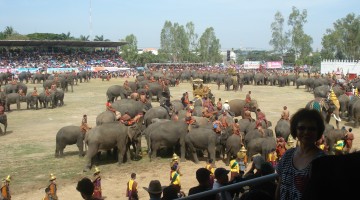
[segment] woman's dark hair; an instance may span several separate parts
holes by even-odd
[[[94,185],[90,179],[85,177],[86,178],[84,178],[78,182],[76,189],[81,193],[87,196],[91,196],[93,193],[94,189]]]
[[[311,109],[301,108],[292,116],[290,122],[290,126],[291,136],[295,139],[297,136],[297,126],[299,122],[304,121],[314,121],[317,126],[316,129],[317,127],[316,133],[317,131],[317,139],[315,140],[319,140],[322,136],[325,129],[324,119],[323,118],[319,111]]]

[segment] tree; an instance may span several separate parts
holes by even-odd
[[[10,36],[15,33],[16,33],[13,28],[14,27],[8,26],[7,26],[3,32],[4,33],[6,37]]]
[[[80,35],[80,40],[83,41],[90,41],[89,38],[90,36],[89,35],[85,36],[86,35]]]
[[[281,13],[278,10],[275,15],[275,21],[271,24],[272,38],[269,43],[272,45],[275,52],[275,53],[279,54],[282,60],[283,60],[283,57],[287,50],[288,44],[289,46],[289,42],[288,33],[287,35],[284,31],[284,19]]]
[[[288,21],[288,25],[292,27],[289,33],[291,40],[291,47],[294,52],[295,56],[295,59],[298,64],[301,64],[303,59],[310,54],[312,50],[311,45],[313,41],[311,37],[309,35],[305,34],[303,29],[304,25],[307,21],[307,10],[303,10],[300,14],[300,12],[296,7],[292,7],[292,12],[289,16]],[[299,61],[296,60],[299,58]]]
[[[322,43],[323,49],[322,47],[321,54],[322,58],[329,59],[352,59],[357,60],[360,56],[360,16],[356,16],[352,13],[343,18],[338,20],[334,23],[333,29],[327,29],[326,33],[322,39]]]
[[[138,51],[137,44],[137,39],[135,35],[132,34],[125,37],[125,42],[127,42],[127,44],[120,47],[121,49],[121,54],[122,58],[128,62],[128,63],[132,64],[136,64],[137,62]]]
[[[104,36],[102,35],[100,36],[96,35],[94,39],[94,41],[111,41],[108,39],[104,39]]]
[[[61,39],[64,40],[74,40],[75,39],[72,35],[71,37],[71,33],[69,31],[67,34],[63,33],[61,35]]]
[[[172,46],[173,41],[172,28],[172,23],[169,21],[165,21],[163,28],[161,31],[160,39],[161,51],[167,58],[169,62],[171,60]]]
[[[205,30],[205,31],[201,36],[199,40],[199,45],[198,52],[200,57],[200,61],[203,62],[209,62],[212,64],[217,63],[222,61],[221,57],[220,52],[221,45],[220,44],[219,39],[216,38],[214,30],[211,26]]]

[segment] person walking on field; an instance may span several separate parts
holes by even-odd
[[[93,175],[94,176],[93,185],[94,183],[94,188],[93,197],[100,199],[102,199],[102,195],[101,180],[100,171],[98,167],[95,167],[95,171]]]
[[[126,196],[128,199],[129,200],[137,200],[139,199],[138,194],[137,187],[138,183],[134,180],[136,179],[136,174],[134,173],[131,174],[131,179],[128,181],[127,186],[126,192]]]

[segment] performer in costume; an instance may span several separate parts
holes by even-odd
[[[240,150],[237,154],[238,161],[239,167],[239,173],[241,177],[244,175],[246,169],[248,164],[248,160],[246,152],[247,152],[247,151],[243,145]]]
[[[3,178],[1,189],[1,195],[0,197],[2,197],[2,199],[7,200],[11,200],[10,186],[11,177],[9,174],[4,180]]]
[[[94,183],[94,188],[93,197],[100,199],[102,199],[102,195],[101,180],[100,171],[98,167],[95,167],[95,170],[93,176],[94,176],[93,185]]]
[[[56,183],[55,179],[56,181],[56,176],[52,174],[50,174],[50,185],[49,183],[48,187],[50,190],[50,194],[49,196],[54,200],[58,200],[57,193],[57,187]]]
[[[129,180],[127,184],[126,197],[128,197],[128,200],[137,200],[139,199],[138,194],[137,185],[138,185],[136,181],[135,182],[136,176],[136,174],[134,173],[131,174],[131,179]]]
[[[234,180],[234,178],[238,176],[239,174],[239,165],[237,161],[237,156],[233,155],[232,154],[231,159],[229,164],[230,170],[230,180],[229,180],[230,182]]]

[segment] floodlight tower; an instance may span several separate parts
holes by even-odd
[[[89,13],[89,32],[90,36],[89,34],[89,40],[92,41],[92,0],[89,0],[90,4]]]

